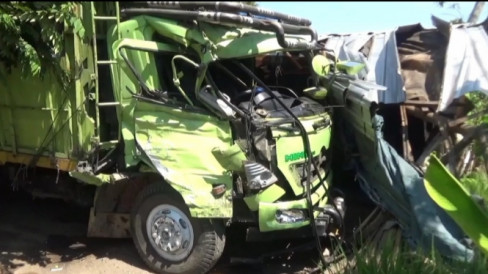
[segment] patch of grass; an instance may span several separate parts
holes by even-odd
[[[443,257],[432,247],[429,252],[422,249],[412,250],[403,238],[400,226],[396,225],[394,219],[385,212],[376,209],[365,221],[355,238],[355,244],[349,245],[344,249],[341,248],[338,255],[342,258],[339,262],[329,265],[323,273],[328,274],[344,273],[351,274],[374,274],[387,274],[392,273],[407,274],[475,274],[488,273],[488,258],[477,250],[475,252],[475,259],[471,262],[454,261]]]
[[[470,193],[480,195],[486,201],[488,201],[488,175],[486,172],[480,171],[476,171],[467,176],[463,177],[460,181],[467,189]]]
[[[349,274],[364,273],[387,274],[392,273],[405,274],[409,273],[422,274],[459,274],[464,273],[469,274],[488,273],[488,261],[486,257],[477,257],[472,263],[453,261],[448,260],[435,253],[431,254],[426,254],[420,251],[414,252],[406,250],[398,252],[393,245],[384,245],[381,249],[374,251],[364,247],[359,251],[355,252],[354,263],[344,272]]]

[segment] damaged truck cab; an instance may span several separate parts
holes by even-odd
[[[327,236],[327,223],[345,213],[326,205],[332,173],[330,169],[331,110],[326,101],[327,90],[323,87],[312,67],[313,56],[322,54],[316,35],[307,20],[230,2],[127,2],[120,8],[116,2],[111,16],[98,15],[114,3],[87,3],[80,5],[80,13],[87,29],[93,37],[91,43],[75,37],[71,59],[81,70],[78,82],[91,75],[87,83],[76,84],[70,104],[78,107],[75,112],[86,114],[71,124],[90,142],[76,147],[77,140],[71,138],[61,150],[69,152],[63,159],[57,151],[41,152],[76,164],[61,168],[79,182],[96,186],[88,230],[89,236],[108,237],[132,237],[139,253],[148,266],[157,272],[181,273],[206,272],[216,263],[222,253],[225,242],[225,225],[234,222],[245,222],[259,233],[291,232],[303,228],[311,235]],[[4,154],[15,153],[6,136],[0,147]],[[0,163],[26,163],[9,157],[0,158]],[[50,87],[49,93],[62,93],[60,89]],[[32,147],[36,144],[18,144]]]

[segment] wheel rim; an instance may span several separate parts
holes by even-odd
[[[186,215],[179,209],[171,205],[165,205],[157,205],[149,214],[146,221],[147,234],[149,241],[157,253],[167,260],[176,261],[181,260],[188,256],[192,250],[194,234],[191,223]]]

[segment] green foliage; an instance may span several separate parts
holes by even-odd
[[[476,171],[460,179],[460,181],[466,188],[470,193],[480,195],[487,203],[488,201],[488,174],[485,173],[487,172],[480,171]]]
[[[391,273],[400,274],[408,274],[412,273],[419,274],[459,274],[463,273],[467,274],[488,273],[488,258],[477,248],[474,249],[474,256],[473,260],[469,262],[450,259],[443,256],[435,249],[433,239],[431,248],[426,249],[421,247],[413,248],[405,239],[400,227],[390,226],[386,221],[391,219],[381,213],[378,215],[369,216],[369,222],[362,224],[362,228],[359,233],[360,237],[347,253],[342,249],[338,255],[344,259],[337,264],[342,264],[343,268],[330,266],[327,273],[345,273],[349,274],[364,273],[387,274]]]
[[[76,14],[77,2],[31,2],[23,1],[15,2],[0,2],[0,61],[9,69],[19,66],[24,76],[43,76],[46,71],[53,70],[55,74],[64,85],[68,80],[67,72],[61,69],[60,63],[60,59],[63,55],[64,45],[63,34],[65,25],[74,29],[74,32],[83,38],[85,34],[85,30],[80,19]]]
[[[468,118],[467,124],[474,126],[483,126],[488,127],[488,96],[480,92],[472,92],[465,95],[473,103],[474,107],[472,111],[468,114],[469,120]],[[484,163],[486,167],[488,163],[488,150],[486,146],[487,142],[486,136],[485,136],[475,140],[472,145],[472,150],[476,158],[478,163]]]
[[[476,255],[475,259],[470,263],[466,262],[452,261],[442,257],[438,253],[434,252],[427,254],[421,251],[414,252],[405,248],[398,253],[392,245],[386,243],[383,248],[375,252],[368,249],[364,249],[354,252],[355,258],[355,265],[346,270],[345,273],[382,273],[386,274],[390,273],[407,274],[413,273],[420,274],[443,274],[447,273],[452,274],[464,273],[468,274],[487,273],[488,269],[488,262],[486,257]]]
[[[484,123],[488,124],[488,97],[486,94],[479,92],[473,92],[466,94],[466,97],[473,103],[474,107],[470,114],[480,113],[483,112],[487,112],[482,115],[469,120],[468,123],[474,125],[478,125],[482,123]]]

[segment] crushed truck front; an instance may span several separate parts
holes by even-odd
[[[305,35],[285,35],[286,48],[276,33],[249,27],[205,22],[183,22],[137,10],[126,9],[127,14],[135,15],[120,24],[121,40],[115,35],[115,28],[110,29],[109,50],[112,59],[116,59],[120,67],[111,67],[116,96],[123,106],[121,118],[127,166],[135,165],[141,161],[151,169],[160,173],[169,184],[181,194],[193,217],[210,218],[231,218],[236,221],[252,217],[262,232],[303,227],[310,223],[307,198],[307,179],[310,180],[311,201],[316,208],[322,208],[327,201],[327,189],[332,175],[327,165],[330,161],[328,153],[331,131],[330,111],[323,97],[316,97],[303,91],[319,89],[317,77],[313,73],[311,62],[317,52],[316,36],[310,28],[302,26]],[[238,199],[243,200],[249,212],[247,217],[234,214]],[[309,164],[304,141],[309,142],[314,165]],[[311,170],[308,179],[307,164]],[[297,124],[298,120],[305,132]],[[274,96],[265,90],[273,91]]]
[[[314,236],[320,246],[319,236],[326,236],[329,222],[337,223],[344,213],[327,204],[332,173],[330,169],[331,108],[327,102],[327,89],[322,85],[316,70],[315,58],[323,54],[308,20],[231,2],[137,2],[84,2],[78,8],[86,34],[84,38],[74,36],[70,29],[65,30],[67,59],[59,61],[68,69],[73,71],[73,84],[68,93],[55,83],[54,78],[22,80],[16,70],[9,78],[13,90],[36,86],[43,89],[42,95],[23,100],[24,92],[13,98],[14,106],[0,105],[0,126],[6,133],[0,133],[0,165],[11,162],[55,169],[45,170],[47,182],[56,182],[53,188],[62,189],[57,183],[60,170],[67,173],[68,192],[78,193],[79,186],[88,186],[90,191],[82,200],[91,206],[87,235],[97,237],[131,237],[140,256],[153,271],[168,273],[201,273],[212,269],[224,250],[226,224],[245,223],[248,227],[247,233],[265,239],[279,235],[289,238],[298,235]],[[18,136],[18,130],[27,132],[34,125],[51,129],[39,131],[40,136]],[[0,95],[8,99],[10,90],[2,89]],[[12,115],[21,118],[11,127]],[[31,95],[38,90],[26,88]],[[51,161],[52,156],[64,161]]]

